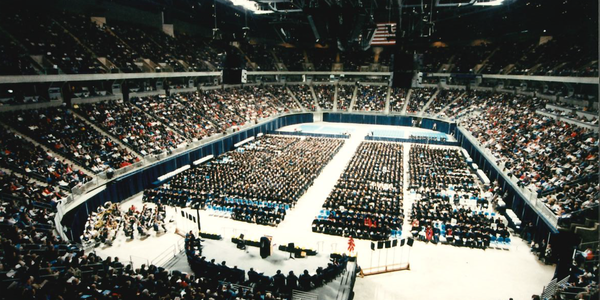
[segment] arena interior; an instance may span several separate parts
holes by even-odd
[[[25,0],[0,3],[0,299],[172,299],[257,300],[294,299],[325,300],[378,299],[590,300],[599,298],[599,244],[598,1],[585,0],[396,0]]]

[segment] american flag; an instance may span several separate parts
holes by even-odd
[[[396,23],[377,23],[377,29],[376,29],[372,40],[371,45],[394,45],[396,42]]]

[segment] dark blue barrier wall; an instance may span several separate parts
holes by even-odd
[[[251,136],[255,136],[259,133],[264,133],[271,132],[285,126],[301,123],[313,123],[313,114],[297,114],[281,117],[276,119],[242,131],[231,134],[220,139],[170,158],[155,164],[118,178],[106,184],[105,190],[95,195],[77,207],[66,213],[61,222],[61,223],[72,231],[67,235],[71,237],[76,241],[80,241],[80,237],[83,232],[88,213],[95,211],[97,207],[109,201],[114,202],[120,202],[152,186],[152,183],[156,181],[158,177],[179,168],[190,164],[194,161],[211,154],[216,157],[222,153],[233,150],[235,144]]]
[[[333,113],[323,113],[323,121],[328,122],[347,123],[370,124],[388,125],[403,126],[412,126],[413,117],[405,116],[372,115],[353,114]]]

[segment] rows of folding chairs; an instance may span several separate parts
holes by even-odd
[[[277,207],[281,209],[289,210],[291,205],[287,204],[278,204],[266,201],[251,200],[234,198],[230,198],[226,197],[225,199],[225,203],[231,204],[248,205],[255,205],[259,206],[272,208]]]
[[[504,237],[497,237],[491,234],[490,247],[493,247],[497,249],[508,250],[510,249],[511,241],[510,237],[502,238]]]

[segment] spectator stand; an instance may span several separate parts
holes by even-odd
[[[318,107],[317,102],[314,96],[314,93],[311,88],[308,84],[300,83],[294,83],[288,84],[286,86],[290,93],[297,102],[300,103],[303,109],[310,111],[316,111]]]
[[[388,110],[387,108],[388,113],[404,113],[407,101],[409,98],[411,93],[411,89],[397,88],[391,88],[390,93],[388,104]]]
[[[598,118],[594,119],[595,124],[581,120],[575,119],[569,116],[564,116],[560,113],[556,113],[553,111],[543,110],[537,109],[534,113],[544,116],[549,117],[559,122],[563,122],[575,125],[579,127],[583,127],[595,132],[598,132],[599,128],[598,127]]]
[[[369,112],[374,112],[383,113],[386,107],[388,107],[389,95],[389,87],[385,84],[380,85],[360,85],[358,88],[357,95],[353,105],[352,111]]]
[[[439,89],[433,88],[419,88],[417,89],[411,89],[411,92],[407,100],[407,104],[405,112],[407,114],[417,115],[421,112],[427,103],[439,93]]]
[[[13,104],[7,104],[1,99],[2,104],[0,104],[0,113],[12,111],[24,110],[39,109],[47,108],[52,107],[58,107],[62,105],[62,100],[54,100],[46,101],[45,102],[43,98],[39,98],[35,101],[30,101],[33,103]]]
[[[320,110],[323,111],[323,110],[330,111],[337,109],[337,104],[336,102],[338,90],[338,86],[329,84],[317,84],[313,83],[311,87],[315,93],[315,98],[317,99],[317,103]]]
[[[345,84],[339,83],[337,90],[337,111],[352,111],[352,104],[356,98],[358,90],[358,86],[354,84]]]
[[[422,115],[436,116],[446,108],[449,104],[462,97],[466,94],[461,90],[455,89],[451,89],[443,88],[432,101],[427,104],[426,108],[422,111]]]
[[[489,178],[495,178],[501,182],[501,184],[508,183],[511,188],[508,193],[512,196],[512,201],[508,205],[512,204],[512,207],[519,207],[522,213],[525,209],[523,202],[527,204],[531,209],[535,210],[539,213],[539,217],[547,224],[550,231],[556,233],[558,220],[558,216],[551,211],[538,197],[537,193],[523,188],[518,188],[518,183],[519,179],[513,176],[509,176],[502,171],[503,167],[503,163],[497,164],[497,161],[489,150],[481,146],[477,140],[464,128],[459,125],[457,138],[473,158],[478,163]],[[484,164],[484,159],[486,160]]]

